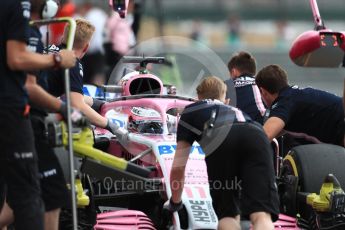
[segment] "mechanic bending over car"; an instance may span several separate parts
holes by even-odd
[[[320,142],[344,146],[344,127],[345,129],[343,103],[341,98],[327,92],[316,89],[310,88],[301,89],[296,86],[289,86],[288,81],[287,74],[282,68],[277,65],[269,65],[260,70],[256,77],[256,83],[260,90],[264,101],[270,109],[268,120],[264,123],[264,129],[269,139],[271,140],[279,135],[284,131],[297,138],[303,138],[314,143],[320,143]]]
[[[185,169],[192,144],[195,140],[200,144],[206,154],[206,161],[211,194],[215,211],[219,219],[218,229],[240,229],[240,214],[245,217],[249,217],[255,230],[268,230],[273,229],[273,221],[277,220],[279,212],[279,201],[272,159],[272,149],[268,139],[263,130],[261,125],[253,121],[238,109],[224,104],[226,91],[226,85],[222,80],[216,77],[208,77],[202,81],[196,89],[199,101],[187,106],[183,112],[179,121],[177,132],[177,148],[171,171],[170,182],[172,193],[169,203],[165,208],[173,212],[182,209],[183,205],[181,198],[184,185]],[[240,187],[236,188],[225,186],[230,182],[237,179],[242,182]],[[238,193],[241,188],[241,199],[238,198]],[[222,183],[221,189],[218,182]],[[217,186],[213,182],[217,182]]]
[[[106,118],[102,116],[92,108],[95,107],[100,106],[98,100],[94,100],[90,102],[90,98],[85,99],[83,93],[83,66],[80,60],[81,60],[87,51],[93,34],[95,30],[95,28],[91,23],[84,19],[76,19],[76,31],[73,48],[74,53],[77,57],[77,61],[76,65],[72,68],[70,70],[71,99],[71,103],[73,107],[81,111],[88,119],[91,123],[99,127],[104,128],[108,130],[113,133],[118,129],[118,126]],[[64,91],[63,71],[58,70],[56,71],[49,71],[48,75],[48,80],[49,92],[56,97],[60,97],[64,95],[65,89]],[[65,47],[67,39],[68,32],[68,28],[66,26],[64,33],[62,43],[59,47],[54,45],[49,47],[49,52],[57,53],[61,48]],[[91,102],[94,105],[90,106]]]
[[[264,104],[262,100],[260,92],[255,82],[256,66],[256,60],[250,53],[242,51],[242,52],[237,53],[232,57],[228,63],[228,68],[230,75],[230,79],[225,81],[225,84],[232,79],[236,93],[236,98],[237,102],[236,107],[250,116],[251,119],[260,123],[263,124],[263,119],[266,109]],[[232,93],[228,90],[227,94]],[[227,98],[231,98],[228,95]]]
[[[37,163],[37,158],[34,148],[33,134],[29,117],[28,95],[24,87],[26,79],[26,74],[22,71],[27,71],[58,67],[68,68],[74,66],[75,62],[75,56],[72,52],[64,50],[61,53],[61,58],[58,63],[55,55],[43,55],[34,53],[27,51],[27,37],[28,21],[30,17],[30,1],[8,0],[0,0],[0,54],[1,58],[0,65],[0,144],[2,148],[0,155],[0,167],[1,195],[0,206],[3,206],[4,193],[4,185],[6,184],[7,202],[12,209],[15,217],[14,226],[16,230],[44,230],[43,215],[43,207],[40,195],[39,177]]]

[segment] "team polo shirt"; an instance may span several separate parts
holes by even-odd
[[[307,140],[341,145],[344,135],[344,112],[342,98],[334,95],[327,92],[311,88],[307,88],[301,89],[296,86],[291,87],[287,87],[280,92],[278,97],[272,104],[270,110],[269,117],[277,117],[283,120],[285,124],[285,130],[296,137],[306,138]]]
[[[202,143],[203,140],[206,144],[209,138],[211,141],[218,134],[212,131],[225,126],[224,132],[229,132],[233,123],[245,122],[252,121],[249,117],[243,113],[238,109],[234,107],[226,105],[216,100],[203,100],[194,103],[190,105],[186,106],[180,118],[177,131],[177,141],[183,140],[187,142],[192,145],[194,141],[198,141],[203,148]],[[222,133],[226,135],[228,134]]]
[[[28,21],[30,17],[30,1],[8,0],[1,0],[0,3],[0,83],[0,107],[24,107],[28,100],[28,96],[24,86],[26,79],[26,74],[21,71],[14,71],[10,70],[7,64],[7,58],[6,43],[10,40],[22,42],[26,43],[28,36]]]
[[[60,70],[50,71],[48,73],[48,77],[49,93],[57,97],[61,96],[65,94],[64,73],[64,69],[58,69]],[[77,59],[74,67],[70,68],[70,74],[69,72],[70,78],[70,86],[71,92],[76,92],[82,94],[83,94],[83,67],[79,59]],[[49,47],[49,52],[58,52],[65,46],[60,46],[60,47],[53,45]]]
[[[236,92],[236,98],[237,102],[236,107],[247,114],[252,120],[256,121],[261,124],[263,123],[263,117],[266,109],[262,100],[260,92],[255,82],[255,78],[249,75],[243,75],[233,80],[233,84]]]

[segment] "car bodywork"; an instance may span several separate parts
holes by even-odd
[[[145,202],[141,208],[139,203],[134,206],[144,212],[152,219],[158,216],[162,219],[162,204],[172,195],[169,182],[171,168],[176,148],[176,132],[178,119],[184,107],[189,104],[194,102],[194,99],[172,95],[164,94],[163,82],[156,76],[151,74],[135,72],[123,77],[119,84],[122,88],[117,90],[118,97],[114,99],[109,99],[110,94],[96,92],[100,90],[92,86],[85,86],[84,92],[95,97],[102,95],[108,100],[99,113],[129,131],[127,143],[121,143],[106,130],[98,128],[94,129],[95,140],[107,140],[103,150],[111,154],[150,169],[150,178],[160,182],[153,190],[157,190],[158,202],[149,204],[153,207],[149,207]],[[205,155],[199,144],[195,142],[192,147],[186,169],[186,179],[182,199],[184,206],[184,210],[174,214],[174,221],[169,224],[174,229],[217,229],[218,220],[212,206],[212,200],[210,196],[206,165],[204,159]],[[295,219],[281,214],[274,226],[278,229],[298,229]],[[102,221],[104,214],[99,214],[96,229],[115,229],[113,228],[106,228]],[[137,193],[143,192],[149,193],[150,191],[136,187],[132,192]],[[154,221],[156,226],[160,229],[168,225],[160,223]],[[146,129],[138,128],[140,124],[148,126]],[[116,196],[116,192],[114,192],[108,196]],[[103,174],[101,178],[105,178],[109,175]],[[119,211],[112,211],[114,216]],[[107,196],[102,193],[97,196]],[[161,128],[150,128],[150,125],[156,127]],[[129,206],[123,208],[130,208]]]

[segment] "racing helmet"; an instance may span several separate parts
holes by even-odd
[[[160,114],[155,110],[150,108],[140,107],[133,107],[131,110],[130,115],[128,119],[128,129],[133,132],[139,133],[154,134],[162,134],[163,132],[163,123]]]

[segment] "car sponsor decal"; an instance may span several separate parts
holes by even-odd
[[[114,123],[118,125],[118,126],[123,128],[125,123],[124,121],[118,119],[110,118],[112,123]]]
[[[205,190],[205,189],[209,189],[209,187],[193,186],[185,186],[184,189],[184,191],[188,199],[193,199],[197,198],[206,199],[207,197]],[[203,182],[202,180],[201,182]]]
[[[104,91],[101,89],[97,87],[88,85],[84,85],[83,88],[83,94],[87,96],[89,96],[95,98],[104,98]],[[84,69],[80,68],[80,74],[82,75],[83,70]]]
[[[174,154],[176,150],[176,145],[162,145],[158,146],[158,151],[160,155],[167,154]],[[198,154],[205,155],[204,151],[202,150],[201,146],[192,145],[190,150],[190,154],[196,153]]]
[[[208,200],[189,200],[190,207],[192,212],[193,218],[195,221],[200,222],[209,223],[218,221],[217,220],[215,214],[213,211],[212,205],[212,201]]]

